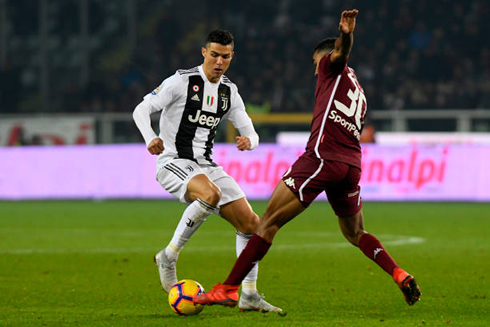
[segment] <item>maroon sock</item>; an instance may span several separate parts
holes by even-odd
[[[247,274],[252,270],[256,263],[262,259],[265,255],[269,249],[272,244],[266,241],[266,240],[254,233],[244,249],[238,258],[232,270],[229,275],[224,284],[229,285],[240,285]]]
[[[394,269],[398,266],[381,244],[377,238],[370,234],[365,234],[360,237],[359,243],[359,247],[364,254],[372,260],[376,262],[379,266],[389,274],[392,275]]]

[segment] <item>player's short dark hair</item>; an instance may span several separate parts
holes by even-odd
[[[231,32],[230,32],[226,30],[218,29],[209,33],[207,37],[205,42],[205,46],[207,47],[209,43],[218,43],[222,45],[230,45],[230,43],[233,49],[234,45],[234,38]]]
[[[314,50],[314,52],[318,51],[319,52],[329,52],[335,49],[335,43],[337,39],[338,38],[333,37],[329,37],[322,40],[317,44]]]

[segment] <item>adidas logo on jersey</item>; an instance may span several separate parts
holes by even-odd
[[[191,96],[191,100],[196,101],[200,101],[200,99],[198,95],[199,94],[195,94],[192,98]]]

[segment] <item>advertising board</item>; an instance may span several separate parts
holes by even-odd
[[[142,144],[128,145],[88,145],[53,147],[0,147],[0,200],[43,199],[151,198],[168,198],[172,197],[155,181],[155,156],[150,155]],[[398,146],[384,146],[369,144],[363,146],[363,172],[361,182],[363,200],[391,201],[490,201],[490,172],[486,159],[490,157],[490,145],[431,145],[417,144]],[[274,144],[262,144],[253,151],[239,152],[233,144],[216,144],[214,148],[214,158],[239,184],[250,199],[268,199],[281,176],[304,150],[302,146],[282,146]],[[319,197],[325,199],[324,194]]]

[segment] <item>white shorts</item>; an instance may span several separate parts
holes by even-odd
[[[187,185],[192,178],[199,174],[204,174],[221,189],[222,196],[218,204],[218,208],[225,204],[232,202],[246,196],[234,179],[225,172],[221,166],[214,166],[200,165],[191,160],[185,159],[173,159],[165,163],[159,170],[156,177],[161,186],[170,193],[182,203],[190,203],[185,200],[185,194],[187,190]]]

